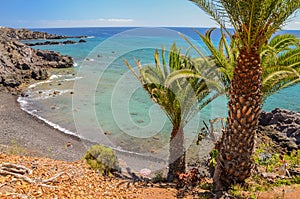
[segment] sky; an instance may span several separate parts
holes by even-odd
[[[113,27],[117,26],[138,27],[217,27],[216,23],[211,20],[201,9],[188,0],[9,0],[1,1],[0,26],[4,26],[16,28],[47,28],[70,27]],[[300,14],[284,27],[284,29],[296,29],[300,30]]]

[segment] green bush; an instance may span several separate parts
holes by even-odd
[[[103,175],[111,175],[114,170],[118,169],[118,159],[113,150],[113,149],[106,147],[105,147],[102,145],[94,145],[86,152],[85,159],[88,165],[93,169],[98,171]]]

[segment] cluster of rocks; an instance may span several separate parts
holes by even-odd
[[[270,112],[262,112],[260,118],[259,123],[261,131],[283,148],[288,150],[289,151],[296,149],[300,149],[300,114],[295,112],[278,108],[277,108]]]
[[[23,83],[26,83],[32,79],[37,80],[43,80],[47,79],[49,75],[46,69],[53,68],[61,68],[72,67],[74,62],[70,56],[64,55],[53,51],[41,50],[35,50],[24,44],[18,41],[18,39],[30,38],[29,36],[25,36],[29,32],[23,28],[24,33],[20,30],[15,30],[8,28],[0,28],[0,90],[16,91],[19,86]]]
[[[62,45],[73,44],[77,44],[77,42],[76,41],[72,40],[68,40],[64,41],[49,41],[43,42],[29,43],[25,43],[26,45],[31,46],[49,45]],[[83,43],[87,41],[84,40],[82,39],[78,41],[79,43]]]

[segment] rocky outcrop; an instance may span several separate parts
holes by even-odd
[[[47,66],[54,68],[65,68],[72,67],[74,63],[72,58],[69,56],[64,56],[57,52],[44,50],[37,50],[36,53],[37,56],[41,58],[45,61],[47,61],[42,65]]]
[[[77,44],[77,42],[72,40],[68,40],[60,42],[56,41],[48,41],[44,42],[28,43],[24,43],[29,46],[33,46],[48,45],[62,45],[73,44]]]
[[[15,90],[23,83],[25,83],[32,79],[37,80],[43,80],[47,79],[49,75],[47,71],[50,68],[61,68],[72,67],[74,62],[70,56],[62,55],[59,53],[52,51],[39,50],[35,50],[22,43],[17,40],[18,36],[12,35],[13,37],[4,28],[0,28],[0,90]]]
[[[294,149],[300,149],[300,114],[292,111],[277,108],[270,112],[262,112],[260,117],[259,124],[261,126],[261,130],[267,135],[280,145],[282,147],[290,151]]]

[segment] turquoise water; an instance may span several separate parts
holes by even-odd
[[[68,133],[72,133],[78,136],[123,150],[152,155],[167,155],[168,142],[172,126],[170,122],[162,110],[152,101],[136,79],[123,63],[124,58],[134,65],[136,60],[140,60],[142,65],[154,64],[153,56],[155,49],[161,49],[163,44],[168,50],[174,41],[181,49],[183,54],[188,49],[188,45],[177,32],[181,32],[190,38],[205,55],[209,55],[191,28],[174,28],[170,29],[156,28],[69,28],[67,29],[40,29],[38,30],[64,35],[87,35],[86,42],[73,45],[43,46],[35,46],[36,49],[44,49],[57,51],[72,56],[76,63],[74,68],[53,71],[50,80],[31,86],[28,90],[26,98],[20,98],[23,108],[35,115],[40,117]],[[203,126],[203,121],[218,117],[225,117],[227,110],[225,97],[220,97],[192,118],[185,127],[186,139],[186,145],[189,146],[196,137],[199,131]],[[278,107],[300,112],[300,84],[278,92],[269,98],[263,108],[268,111]],[[216,31],[213,36],[217,42],[220,36]],[[197,56],[196,52],[189,50],[189,56]],[[199,32],[204,33],[206,29],[198,29]],[[52,95],[56,90],[58,94]]]

